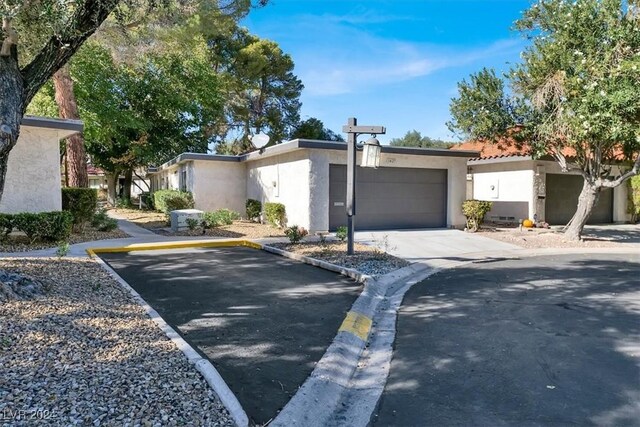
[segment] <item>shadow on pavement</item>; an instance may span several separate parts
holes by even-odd
[[[139,252],[101,255],[166,321],[180,332],[185,339],[211,360],[255,423],[263,424],[275,417],[306,379],[326,350],[359,292],[359,285],[337,274],[261,251],[247,248],[220,248],[203,250]]]
[[[616,425],[639,426],[640,420],[640,255],[575,255],[559,257],[540,257],[469,266],[441,272],[414,286],[407,294],[400,312],[396,345],[389,378],[374,423],[380,426],[505,426]]]

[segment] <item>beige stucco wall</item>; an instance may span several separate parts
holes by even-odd
[[[462,157],[446,157],[410,155],[389,153],[382,153],[379,167],[446,169],[448,174],[447,205],[447,227],[463,227],[465,223],[465,218],[462,213],[461,206],[466,198],[466,165],[467,159]],[[332,150],[311,150],[310,154],[312,170],[310,182],[310,230],[327,230],[329,226],[328,212],[329,208],[329,164],[346,164],[347,157],[346,151]],[[357,154],[357,164],[360,164],[361,152]]]
[[[0,203],[0,212],[7,213],[56,211],[61,210],[61,181],[59,155],[59,141],[62,133],[68,134],[68,132],[51,129],[22,126],[17,143],[9,154],[4,190]]]
[[[212,211],[223,208],[234,210],[243,215],[245,214],[245,204],[247,197],[247,176],[246,165],[240,162],[195,160],[187,163],[187,189],[193,192],[195,203],[195,208],[205,211]]]
[[[529,201],[529,218],[534,218],[535,214],[539,220],[545,220],[546,199],[538,196],[546,196],[545,184],[546,180],[546,174],[562,174],[581,175],[577,170],[563,172],[558,163],[553,161],[529,160],[480,164],[470,161],[471,171],[473,175],[473,197],[478,200],[501,201]],[[627,222],[631,217],[627,212],[627,190],[625,184],[614,188],[613,201],[613,222]],[[493,197],[488,187],[495,182],[499,182],[498,197]],[[620,168],[613,166],[611,174],[617,177],[620,173]]]
[[[247,198],[258,200],[262,202],[277,202],[285,205],[287,216],[287,224],[292,225],[298,225],[313,231],[318,230],[310,220],[316,214],[311,210],[310,195],[313,191],[311,184],[311,167],[308,150],[300,150],[284,154],[247,162],[247,170],[246,193]],[[328,190],[326,196],[328,200]]]

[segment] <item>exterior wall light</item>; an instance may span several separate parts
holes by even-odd
[[[364,144],[362,162],[361,166],[377,168],[379,165],[381,149],[380,143],[374,136],[378,134],[386,134],[386,129],[382,126],[357,126],[357,118],[349,118],[347,125],[343,125],[343,132],[347,134],[347,181],[346,204],[345,202],[347,217],[347,255],[354,255],[354,217],[356,213],[356,168],[357,136],[363,134],[369,134],[373,136]]]
[[[363,148],[363,153],[361,163],[361,167],[378,168],[380,164],[381,150],[381,143],[376,139],[375,134],[365,142]]]

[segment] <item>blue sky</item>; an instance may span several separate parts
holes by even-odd
[[[444,125],[449,118],[449,101],[456,93],[457,82],[484,67],[493,67],[499,72],[509,69],[508,63],[517,62],[525,41],[511,30],[512,24],[529,5],[530,1],[514,0],[271,0],[268,6],[252,11],[242,24],[258,36],[276,41],[286,53],[291,55],[296,65],[296,73],[305,86],[302,96],[302,118],[318,117],[331,129],[339,133],[350,115],[357,117],[360,124],[387,126],[387,135],[378,138],[383,142],[415,129],[428,136],[451,140],[457,140]]]

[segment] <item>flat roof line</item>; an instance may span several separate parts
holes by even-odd
[[[81,120],[62,119],[34,116],[24,116],[21,122],[21,126],[26,126],[46,128],[60,130],[68,130],[78,132],[82,132],[84,126]]]

